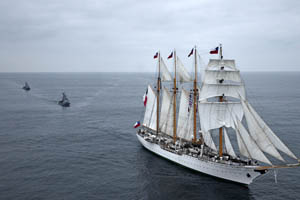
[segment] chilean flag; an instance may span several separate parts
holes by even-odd
[[[173,57],[173,51],[168,57],[167,59],[169,59]]]
[[[140,126],[140,121],[137,121],[134,125],[133,127],[136,128]]]
[[[148,89],[147,89],[143,97],[144,106],[146,106],[147,102],[147,99]]]
[[[216,49],[210,51],[209,53],[212,54],[218,54],[219,52],[219,47],[214,48]]]
[[[216,49],[210,51],[210,54],[218,54],[219,47],[214,48]]]
[[[158,56],[158,52],[154,55],[154,59],[156,59]]]

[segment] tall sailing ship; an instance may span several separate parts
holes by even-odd
[[[188,54],[194,58],[194,72],[192,76],[184,66],[174,50],[168,58],[174,60],[174,72],[172,77],[159,52],[154,56],[158,61],[158,72],[157,81],[154,86],[149,85],[144,98],[145,112],[142,125],[137,132],[137,138],[146,149],[162,157],[191,169],[223,179],[247,185],[251,183],[258,177],[273,169],[295,167],[299,166],[300,161],[275,134],[257,113],[248,101],[243,80],[235,64],[235,60],[223,59],[221,45],[209,53],[214,54],[219,54],[219,59],[210,59],[203,73],[201,86],[198,85],[197,74],[198,63],[200,59],[196,47]],[[296,164],[287,164],[279,151],[296,160]],[[273,165],[268,157],[276,158],[284,164],[278,165]],[[234,149],[232,143],[234,137],[237,144]],[[140,124],[139,122],[135,125],[136,129]]]

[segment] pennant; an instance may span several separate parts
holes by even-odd
[[[189,54],[188,56],[189,58],[192,54],[193,56],[193,53],[194,47]]]
[[[140,121],[137,121],[134,125],[134,126],[132,127],[137,128],[140,126]]]
[[[158,52],[154,55],[154,59],[158,58]]]
[[[168,57],[167,59],[169,59],[173,57],[173,51]]]
[[[214,48],[216,49],[210,51],[210,54],[218,54],[219,47]]]
[[[147,99],[148,89],[147,89],[143,97],[144,106],[146,106],[147,102]]]

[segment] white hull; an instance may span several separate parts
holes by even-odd
[[[139,140],[145,148],[154,153],[169,160],[196,171],[204,173],[212,176],[231,181],[239,183],[249,185],[252,181],[263,174],[255,170],[249,166],[239,166],[219,163],[211,161],[201,159],[197,158],[187,155],[179,155],[168,151],[163,149],[157,144],[146,141],[144,138],[137,134]]]

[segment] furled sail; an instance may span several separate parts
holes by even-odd
[[[148,88],[147,101],[146,107],[143,124],[146,127],[151,128],[155,130],[156,128],[154,124],[156,123],[156,95],[152,87],[149,84]]]
[[[246,94],[245,92],[245,88],[243,84],[207,84],[203,83],[200,94],[200,100],[207,99],[213,97],[223,96],[228,96],[236,98],[240,98],[240,96],[243,98],[245,98]]]
[[[242,79],[241,78],[240,73],[238,70],[234,71],[230,70],[231,71],[223,70],[216,70],[206,69],[205,71],[205,75],[203,81],[203,83],[208,84],[218,84],[220,80],[231,81],[238,83],[242,83]]]
[[[172,96],[166,87],[164,87],[163,90],[162,104],[161,108],[160,123],[160,128],[161,132],[165,133],[172,136],[173,134],[173,117],[172,119],[173,113],[173,100]]]
[[[193,136],[192,137],[193,119],[193,109],[190,104],[189,101],[190,99],[189,92],[188,92],[184,89],[182,89],[181,94],[180,102],[180,106],[179,110],[178,119],[177,134],[179,138],[183,138],[187,140],[190,140]]]
[[[169,71],[164,61],[163,62],[163,58],[160,57],[161,61],[160,59],[160,70],[161,74],[160,74],[162,82],[163,81],[171,81],[172,79],[171,73]]]
[[[236,118],[241,121],[243,116],[243,111],[241,103],[237,102],[200,102],[198,106],[199,108],[200,121],[202,129],[202,130],[207,131],[225,126],[225,127],[229,128],[230,127],[234,128],[234,122]]]
[[[180,59],[179,58],[178,56],[177,58],[177,71],[178,77],[180,82],[187,82],[192,81],[192,78],[190,74],[184,66]]]
[[[248,132],[239,120],[236,120],[236,129],[235,127],[236,132],[239,149],[241,154],[246,157],[255,159],[268,164],[271,165],[273,165],[272,164],[264,154],[256,143],[248,133]]]
[[[242,100],[243,109],[245,113],[245,116],[247,123],[249,131],[253,139],[263,151],[282,161],[284,161],[284,160],[274,146],[270,139],[260,125],[257,120],[253,115],[249,109],[248,105],[249,105],[246,101]]]
[[[227,133],[226,128],[222,129],[224,130],[224,134],[225,144],[226,152],[233,157],[236,157],[236,155],[233,148]]]
[[[245,110],[247,110],[248,121],[251,123],[249,127],[249,131],[250,129],[251,128],[253,132],[255,127],[255,134],[258,134],[266,136],[272,144],[273,145],[279,150],[285,153],[291,157],[295,159],[297,159],[297,158],[288,148],[275,134],[267,125],[257,113],[254,109],[247,101],[243,101],[243,106]],[[280,159],[280,158],[282,157],[277,158]]]
[[[217,149],[215,144],[212,138],[210,131],[206,131],[208,132],[202,130],[202,134],[203,138],[205,144],[212,149],[217,152]]]

